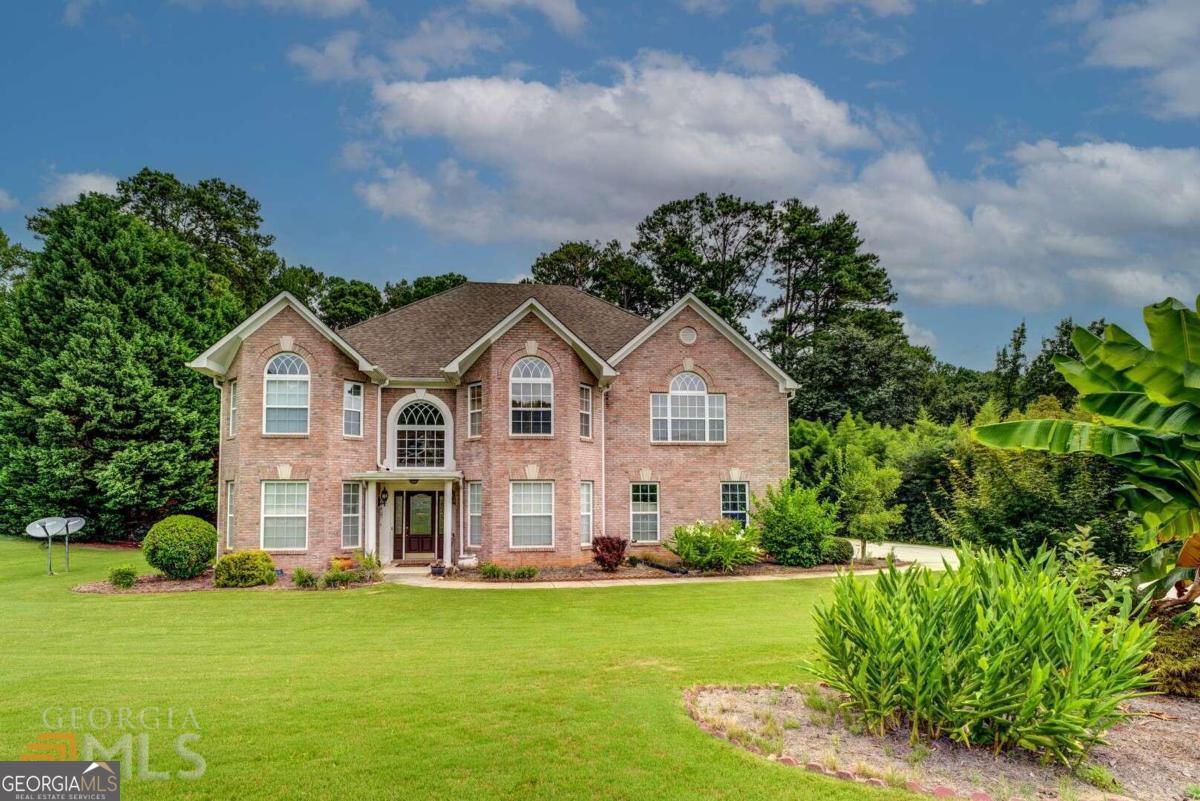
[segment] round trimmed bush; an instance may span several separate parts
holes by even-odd
[[[848,539],[835,537],[829,537],[821,542],[821,562],[828,564],[848,564],[852,561],[854,553],[854,546]]]
[[[128,565],[124,565],[111,568],[109,573],[108,580],[111,585],[117,588],[124,589],[132,588],[136,584],[137,578],[137,571],[135,567]]]
[[[211,523],[192,515],[172,515],[156,523],[150,530],[143,541],[142,546],[147,562],[170,578],[183,580],[193,578],[204,572],[212,563],[216,556],[218,536],[217,530]]]
[[[803,487],[786,480],[777,487],[769,486],[763,498],[757,499],[753,516],[756,525],[761,533],[760,546],[777,562],[786,566],[813,567],[822,561],[821,544],[838,531],[837,507],[831,503],[820,499],[820,487]]]
[[[271,556],[263,550],[246,550],[227,554],[217,561],[214,573],[214,583],[216,587],[228,588],[249,587],[274,584],[276,579],[275,567]]]

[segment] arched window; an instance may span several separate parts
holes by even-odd
[[[293,353],[281,353],[272,358],[266,367],[264,391],[264,414],[263,431],[267,434],[307,434],[309,425],[309,385],[310,375],[308,365],[302,357]]]
[[[510,376],[510,432],[515,435],[549,435],[553,433],[553,378],[549,365],[542,359],[530,356],[522,358],[513,366]]]
[[[444,416],[438,407],[426,400],[419,400],[406,405],[398,415],[396,425],[396,466],[401,468],[410,467],[446,467],[446,448],[447,428]]]
[[[652,442],[723,442],[725,438],[725,396],[721,394],[709,394],[706,383],[702,377],[692,372],[684,372],[675,376],[670,383],[669,393],[654,393],[651,397]]]

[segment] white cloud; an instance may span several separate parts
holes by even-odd
[[[367,0],[253,0],[260,6],[269,10],[279,12],[293,12],[313,16],[328,18],[339,17],[369,9]],[[171,0],[176,4],[198,9],[206,5],[210,0]],[[243,5],[245,0],[226,0],[226,4]],[[82,0],[87,3],[93,0]]]
[[[703,190],[780,197],[846,171],[838,152],[877,145],[875,137],[855,119],[847,105],[830,100],[813,84],[795,75],[745,77],[726,73],[709,73],[661,54],[646,54],[635,63],[621,65],[617,79],[609,85],[565,80],[555,86],[516,79],[470,77],[428,82],[401,81],[377,84],[374,93],[385,134],[397,138],[417,137],[444,140],[455,154],[430,175],[421,175],[401,164],[359,188],[369,205],[386,214],[409,218],[474,241],[502,238],[602,237],[627,234],[629,226],[657,203]]]
[[[870,29],[858,21],[843,20],[831,22],[825,26],[824,39],[827,43],[840,46],[853,58],[873,64],[885,64],[908,53],[908,45],[902,32],[892,35],[881,33]]]
[[[915,0],[762,0],[761,4],[764,10],[769,11],[785,6],[798,6],[808,13],[827,13],[841,6],[851,6],[868,10],[880,16],[901,15],[906,15],[914,12],[916,4]]]
[[[741,45],[724,53],[723,59],[726,64],[750,73],[764,73],[773,72],[786,53],[786,48],[774,40],[773,27],[769,23],[748,29]]]
[[[1095,66],[1141,71],[1144,75],[1144,84],[1157,101],[1149,109],[1155,116],[1192,118],[1200,116],[1200,4],[1194,0],[1153,0],[1120,6],[1107,15],[1100,4],[1081,1],[1060,10],[1059,20],[1085,22],[1084,39],[1090,48],[1086,63]]]
[[[19,203],[17,199],[3,188],[0,188],[0,212],[12,210],[19,207]]]
[[[289,49],[288,56],[289,61],[305,70],[311,79],[319,81],[340,81],[366,77],[368,65],[360,62],[357,51],[360,35],[354,31],[343,31],[329,38],[318,48],[305,45],[296,45]]]
[[[49,205],[75,202],[80,194],[96,192],[107,194],[116,194],[117,177],[101,172],[80,172],[78,173],[54,173],[48,178],[46,188],[41,197],[42,201]]]
[[[63,15],[63,23],[69,26],[77,27],[83,24],[87,10],[92,6],[96,4],[97,0],[67,0],[64,6]]]
[[[913,345],[929,347],[931,349],[936,349],[938,342],[936,335],[930,330],[916,324],[909,317],[903,317],[902,320],[903,331],[909,340]]]
[[[724,14],[731,8],[732,0],[679,0],[679,4],[686,12],[694,14],[704,14],[715,17]]]
[[[560,32],[569,34],[578,33],[586,23],[586,18],[573,0],[469,0],[469,4],[474,8],[490,11],[506,11],[522,7],[537,11],[544,15],[553,27]]]

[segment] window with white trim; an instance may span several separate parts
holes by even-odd
[[[307,364],[303,358],[293,353],[282,353],[271,359],[266,368],[264,392],[264,434],[307,434],[309,425],[309,386],[310,372]]]
[[[582,481],[580,485],[580,531],[581,545],[588,546],[592,545],[593,525],[593,481]]]
[[[237,426],[238,401],[237,380],[234,379],[228,382],[229,392],[229,405],[228,428],[227,435],[231,437],[236,436]]]
[[[308,481],[292,481],[272,480],[262,482],[262,517],[261,528],[262,548],[266,550],[302,550],[307,548],[308,497]]]
[[[631,542],[659,542],[659,485],[651,481],[631,484]]]
[[[580,384],[580,437],[590,439],[592,435],[592,386],[585,384]]]
[[[551,369],[545,361],[537,357],[530,356],[520,359],[513,367],[510,374],[510,433],[514,435],[551,435],[553,431],[553,381]]]
[[[526,547],[552,547],[554,540],[554,483],[549,481],[511,481],[510,486],[510,545],[515,548]]]
[[[671,381],[669,393],[652,393],[651,398],[651,442],[725,442],[725,417],[726,407],[724,394],[709,394],[704,379],[695,373],[686,372],[676,375]]]
[[[362,437],[363,400],[363,383],[345,380],[343,394],[343,435],[349,437]]]
[[[235,485],[234,481],[225,481],[225,495],[226,501],[225,542],[227,548],[234,548],[235,495],[234,490]]]
[[[744,528],[749,523],[748,502],[748,486],[746,482],[721,482],[721,517],[740,522]]]
[[[481,435],[482,429],[483,408],[482,397],[482,383],[476,382],[468,385],[467,390],[468,416],[468,437],[477,437]]]
[[[467,544],[471,547],[480,547],[482,543],[482,482],[475,481],[467,483],[468,503],[468,537]]]
[[[396,433],[396,467],[444,467],[446,462],[446,425],[444,417],[439,408],[429,401],[417,400],[404,407],[397,416]]]
[[[361,487],[357,482],[343,482],[342,487],[342,548],[361,548],[361,536],[362,510]]]

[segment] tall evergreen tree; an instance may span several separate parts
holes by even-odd
[[[42,239],[42,250],[32,255],[25,275],[0,307],[0,359],[7,368],[0,373],[0,531],[19,532],[28,521],[47,515],[80,514],[90,519],[88,532],[110,538],[140,535],[155,521],[172,512],[211,513],[214,506],[213,462],[217,445],[218,395],[208,381],[183,365],[234,325],[240,317],[243,302],[225,277],[214,275],[187,244],[168,230],[157,230],[123,209],[116,198],[91,193],[73,204],[42,211],[30,219],[30,228]]]
[[[614,240],[604,245],[599,242],[565,242],[552,252],[539,254],[531,269],[532,283],[569,285],[595,295],[635,313],[650,317],[655,316],[666,308],[664,292],[660,291],[650,270],[623,250],[619,242]]]
[[[1019,401],[1018,408],[1024,409],[1029,404],[1044,396],[1051,396],[1057,399],[1062,408],[1069,409],[1073,406],[1078,394],[1066,381],[1054,365],[1054,356],[1059,355],[1076,358],[1078,354],[1071,342],[1071,335],[1076,325],[1071,317],[1059,320],[1053,337],[1042,339],[1040,351],[1029,363],[1020,383]],[[1101,319],[1090,323],[1088,327],[1093,334],[1101,336],[1106,322]]]
[[[993,391],[992,396],[998,405],[1001,416],[1021,407],[1022,393],[1022,383],[1027,364],[1027,359],[1024,351],[1027,335],[1026,323],[1022,321],[1014,330],[1009,343],[998,351],[995,359]]]
[[[363,321],[379,314],[384,310],[383,298],[378,288],[374,285],[365,281],[332,276],[326,280],[323,293],[318,304],[318,313],[324,323],[335,329],[343,328]]]

